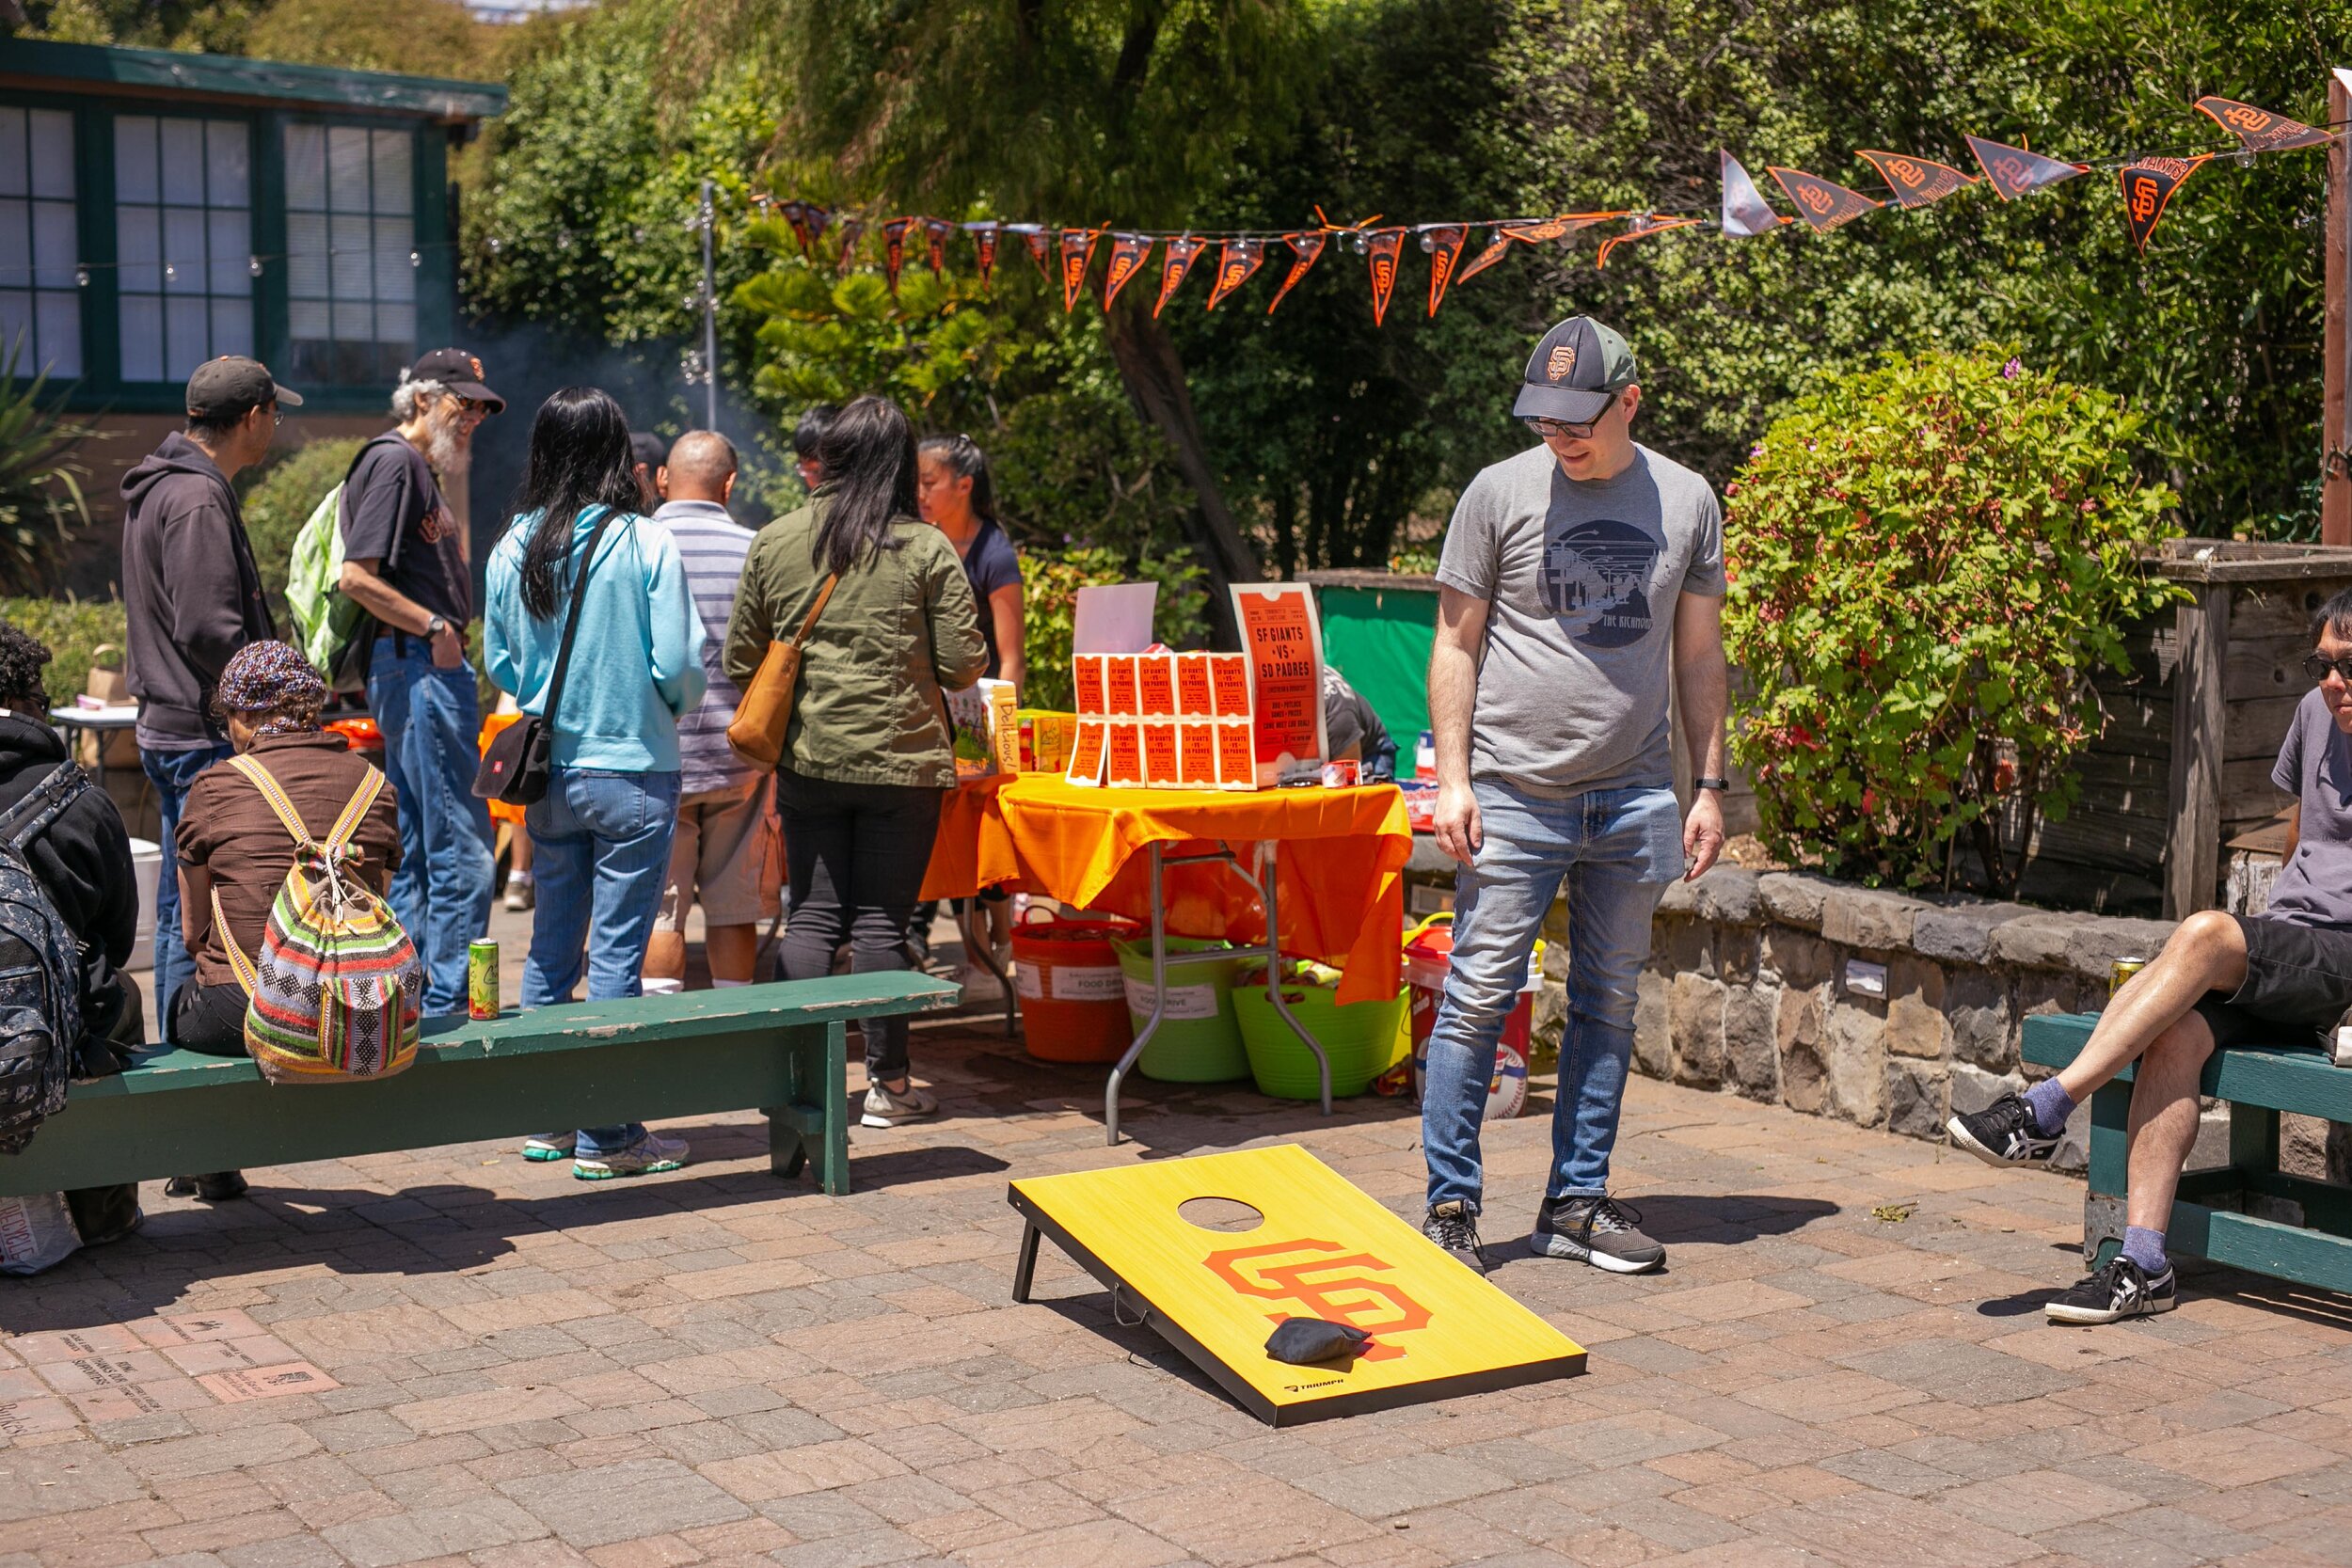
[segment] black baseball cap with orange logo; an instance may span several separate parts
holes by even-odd
[[[437,382],[460,397],[485,404],[493,415],[504,411],[505,400],[484,384],[484,365],[479,357],[453,347],[425,353],[407,372],[406,380]]]
[[[1638,379],[1632,352],[1619,334],[1587,316],[1577,316],[1556,325],[1539,341],[1528,361],[1513,412],[1516,417],[1551,419],[1580,425],[1598,419],[1613,398]]]

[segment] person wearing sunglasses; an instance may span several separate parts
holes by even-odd
[[[2352,1006],[2352,589],[2327,600],[2312,620],[2313,651],[2301,664],[2314,687],[2300,700],[2271,775],[2277,788],[2294,798],[2280,866],[2265,912],[2249,916],[2207,909],[2177,925],[2157,957],[2115,992],[2078,1057],[2058,1074],[1947,1123],[1953,1144],[1994,1165],[2045,1164],[2060,1145],[2070,1116],[2124,1068],[2136,1063],[2129,1112],[2127,1227],[2119,1257],[2046,1304],[2047,1317],[2064,1323],[2102,1323],[2170,1310],[2176,1300],[2175,1277],[2165,1252],[2165,1233],[2183,1168],[2198,1139],[2201,1069],[2214,1051],[2239,1042],[2327,1044]]]
[[[1532,946],[1555,896],[1565,894],[1570,956],[1551,1166],[1530,1242],[1534,1253],[1629,1274],[1660,1267],[1665,1249],[1639,1229],[1639,1214],[1608,1196],[1610,1164],[1631,1047],[1636,988],[1658,901],[1673,879],[1704,873],[1721,853],[1727,673],[1720,626],[1724,578],[1721,507],[1704,478],[1632,439],[1641,399],[1634,357],[1620,335],[1586,316],[1553,326],[1529,357],[1513,411],[1541,443],[1476,475],[1455,507],[1438,564],[1439,611],[1427,684],[1439,784],[1435,828],[1439,847],[1458,861],[1452,965],[1431,1036],[1423,1098],[1423,1144],[1429,1177],[1424,1233],[1473,1269],[1486,1266],[1476,1223],[1484,1198],[1478,1139],[1501,1032],[1525,981]],[[1679,693],[1697,787],[1686,816],[1673,790],[1669,692]]]

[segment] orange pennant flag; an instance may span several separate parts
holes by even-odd
[[[903,265],[905,240],[908,230],[916,220],[911,217],[899,217],[884,221],[883,230],[885,245],[884,266],[886,280],[890,293],[896,297],[899,275]]]
[[[2026,150],[1966,135],[1963,135],[1992,186],[2004,200],[2014,198],[2035,189],[2059,183],[2090,171],[2090,166],[2052,159]]]
[[[1131,278],[1142,269],[1155,242],[1149,234],[1131,233],[1115,233],[1104,293],[1104,308],[1107,312],[1118,293]]]
[[[2186,160],[2165,157],[2147,157],[2124,167],[2118,173],[2130,232],[2137,249],[2142,254],[2172,195],[2213,155],[2205,154]]]
[[[1167,244],[1163,278],[1153,310],[1155,320],[1169,299],[1181,285],[1207,242],[1187,236],[1169,238]]]
[[[922,218],[927,243],[927,262],[936,277],[944,274],[945,250],[947,236],[956,227],[945,219]]]
[[[976,248],[977,272],[984,291],[990,290],[999,236],[1000,226],[994,221],[974,223],[967,228],[973,236]]]
[[[1530,245],[1545,243],[1578,231],[1593,225],[1629,214],[1620,212],[1558,215],[1539,222],[1503,225],[1499,228],[1499,234]]]
[[[1269,316],[1318,260],[1327,242],[1327,234],[1320,230],[1287,233],[1283,237],[1295,251],[1295,259],[1276,294],[1266,309]]]
[[[1768,166],[1769,171],[1795,205],[1801,217],[1818,232],[1826,232],[1883,205],[1848,188],[1802,170]]]
[[[1693,216],[1662,217],[1652,214],[1634,214],[1626,231],[1603,239],[1597,259],[1597,268],[1605,268],[1612,251],[1626,242],[1659,233],[1701,223],[1703,219]]]
[[[1263,261],[1263,244],[1247,240],[1226,240],[1223,244],[1216,282],[1206,307],[1211,311],[1228,295],[1248,279]]]
[[[1428,315],[1434,317],[1452,280],[1468,235],[1467,227],[1455,225],[1439,225],[1424,230],[1422,243],[1432,257]]]
[[[1368,238],[1373,300],[1376,325],[1384,325],[1385,313],[1396,281],[1399,254],[1405,230],[1391,227],[1375,231]]]
[[[782,204],[781,210],[791,228],[803,256],[811,254],[830,222],[830,215],[825,209],[804,201],[791,200]]]
[[[1500,232],[1479,255],[1467,264],[1459,267],[1452,280],[1455,284],[1465,282],[1500,261],[1509,252],[1514,242],[1506,235]]]
[[[1074,301],[1083,288],[1085,277],[1098,236],[1098,230],[1079,229],[1065,229],[1059,231],[1060,264],[1066,314],[1074,308]]]
[[[1928,205],[1977,182],[1978,177],[1968,176],[1948,165],[1910,155],[1883,150],[1862,150],[1855,154],[1870,163],[1887,182],[1898,203],[1906,209]]]
[[[1040,224],[1005,224],[1004,232],[1021,235],[1027,253],[1039,271],[1041,277],[1051,281],[1054,273],[1049,260],[1051,237]]]
[[[2247,103],[2214,96],[2198,98],[2193,106],[2239,137],[2246,150],[2258,153],[2309,147],[2328,142],[2331,137],[2326,132]]]
[[[840,231],[840,246],[836,270],[845,275],[852,262],[855,247],[866,226],[864,219],[856,217],[847,217],[842,220]]]

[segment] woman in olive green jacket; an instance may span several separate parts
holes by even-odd
[[[747,689],[771,641],[789,641],[806,617],[829,574],[839,580],[804,643],[794,711],[776,777],[789,884],[782,963],[787,979],[823,976],[845,941],[857,973],[908,968],[905,936],[931,848],[944,793],[956,784],[944,692],[977,681],[987,660],[974,599],[953,546],[917,517],[915,441],[906,417],[887,401],[866,396],[846,406],[823,433],[817,455],[826,481],[813,503],[767,526],[752,544],[727,632],[726,673]],[[933,1113],[936,1101],[910,1082],[905,1020],[867,1022],[865,1126],[884,1128]]]

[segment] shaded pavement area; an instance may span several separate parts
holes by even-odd
[[[146,1191],[146,1230],[0,1294],[0,1568],[324,1568],[425,1562],[494,1568],[668,1568],[761,1561],[807,1568],[948,1560],[979,1568],[1148,1568],[1159,1564],[2000,1564],[2352,1561],[2352,1303],[2217,1270],[2191,1274],[2173,1315],[2103,1330],[2045,1326],[2041,1300],[2078,1275],[2079,1180],[1989,1168],[1924,1144],[1637,1078],[1629,1093],[1616,1180],[1672,1250],[1667,1273],[1626,1279],[1523,1251],[1549,1152],[1549,1098],[1489,1132],[1488,1233],[1507,1257],[1495,1279],[1591,1350],[1585,1377],[1277,1432],[1239,1411],[1148,1329],[1116,1325],[1107,1294],[1047,1245],[1033,1306],[1009,1303],[1020,1224],[1004,1200],[1007,1178],[1295,1139],[1398,1212],[1419,1219],[1422,1174],[1409,1106],[1356,1100],[1331,1119],[1247,1092],[1136,1085],[1121,1149],[1102,1146],[1099,1070],[1033,1064],[977,1015],[918,1024],[914,1059],[946,1103],[935,1124],[851,1134],[855,1194],[834,1199],[766,1172],[764,1130],[751,1115],[684,1124],[697,1161],[675,1174],[593,1185],[490,1144],[254,1172],[251,1200],[211,1207]]]

